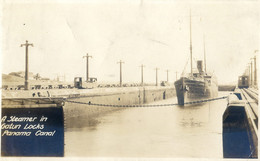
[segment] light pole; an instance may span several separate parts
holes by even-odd
[[[166,70],[167,76],[167,83],[169,81],[168,76],[169,69],[168,71],[168,69]]]
[[[156,71],[156,86],[158,86],[158,72],[159,68],[156,67],[155,69]]]
[[[26,58],[25,72],[25,90],[28,90],[29,89],[28,76],[28,69],[29,71],[28,66],[28,47],[31,46],[33,47],[33,44],[29,44],[28,41],[27,39],[25,44],[21,44],[21,47],[25,46],[25,54],[26,52],[25,56],[26,54],[25,60]]]
[[[251,85],[253,85],[253,73],[252,62],[250,63],[251,65],[251,76],[250,74],[251,78]]]
[[[249,83],[251,86],[252,84],[252,69],[251,64],[253,63],[248,63],[248,65],[249,75],[248,75],[250,80]]]
[[[254,71],[254,75],[255,79],[254,78],[255,84],[256,87],[257,85],[257,73],[256,60],[256,54],[254,57],[254,69],[255,67]],[[255,50],[255,55],[258,51],[259,50]]]
[[[88,64],[89,57],[92,58],[92,56],[88,55],[88,52],[85,57],[84,55],[83,58],[83,59],[86,58],[86,82],[90,81],[89,80],[89,62]]]
[[[141,67],[141,85],[144,86],[143,72],[143,68],[145,67],[143,64],[139,67]]]
[[[122,63],[124,63],[124,62],[120,60],[118,63],[120,64],[120,87],[122,87]]]

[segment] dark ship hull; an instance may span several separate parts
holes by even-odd
[[[209,77],[206,79],[202,80],[190,79],[186,77],[181,77],[180,79],[175,82],[176,96],[177,94],[178,103],[179,105],[183,105],[187,102],[194,101],[196,101],[208,98],[216,97],[218,93],[218,87],[215,81],[210,79],[212,78],[210,77]]]

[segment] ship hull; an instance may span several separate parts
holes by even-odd
[[[217,85],[213,83],[209,85],[208,83],[204,81],[194,80],[184,77],[181,78],[175,82],[176,96],[177,94],[178,103],[179,105],[183,105],[188,102],[193,101],[197,101],[208,98],[216,97],[218,92]]]

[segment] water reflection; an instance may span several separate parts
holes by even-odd
[[[120,110],[109,113],[96,118],[96,124],[91,124],[82,116],[74,120],[75,127],[72,126],[65,131],[65,155],[68,156],[105,157],[195,157],[218,158],[222,158],[222,115],[225,109],[226,100],[217,100],[219,101],[209,102],[194,106],[155,107],[143,108],[128,108],[124,110]],[[157,102],[158,104],[165,103],[174,103],[178,100],[175,98],[170,99]],[[220,96],[226,93],[219,93]],[[81,124],[79,126],[75,124]]]

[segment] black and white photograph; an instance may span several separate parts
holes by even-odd
[[[258,160],[258,98],[259,36],[259,0],[37,0],[1,0],[1,28],[0,32],[1,42],[1,151],[1,160],[105,160],[247,160]]]

